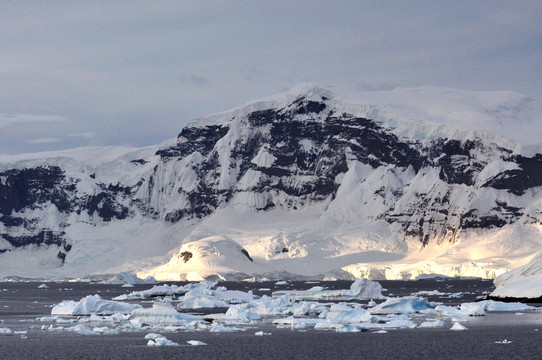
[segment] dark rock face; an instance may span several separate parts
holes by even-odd
[[[128,186],[119,183],[103,184],[93,174],[70,178],[59,165],[7,170],[0,174],[0,235],[10,246],[0,252],[27,246],[55,246],[59,248],[58,259],[63,262],[69,254],[71,243],[63,229],[70,225],[63,220],[70,214],[87,214],[95,221],[111,222],[129,218],[137,214],[174,223],[183,220],[204,218],[229,203],[235,195],[245,193],[262,194],[262,200],[253,205],[258,212],[281,206],[293,210],[334,199],[341,184],[341,175],[349,171],[352,161],[367,165],[373,169],[385,168],[387,179],[397,179],[408,170],[412,175],[406,180],[398,180],[395,188],[383,182],[372,190],[373,201],[383,205],[385,210],[374,218],[392,224],[399,224],[406,236],[417,237],[424,245],[432,241],[454,241],[462,229],[502,227],[525,217],[525,210],[504,200],[494,201],[489,212],[457,205],[457,192],[464,192],[466,198],[473,198],[480,189],[492,189],[520,196],[542,185],[542,154],[530,158],[514,154],[509,150],[478,140],[439,139],[424,145],[398,137],[375,121],[345,113],[337,113],[324,96],[319,102],[300,97],[285,108],[259,110],[226,124],[186,127],[179,135],[175,145],[158,151],[159,160],[156,166],[135,184]],[[44,209],[53,204],[60,214],[61,221],[57,230],[42,228],[39,219],[24,215],[25,210]],[[489,163],[496,159],[516,165],[514,169],[500,172],[480,182],[480,175]],[[84,178],[99,189],[91,193],[80,193],[77,184]],[[436,175],[428,188],[415,188],[417,178],[430,177],[433,171]],[[140,158],[128,162],[127,166],[142,168],[152,160]],[[183,253],[184,262],[190,260],[192,253]],[[181,181],[188,171],[192,174],[189,180]],[[539,218],[531,217],[528,221],[539,222]],[[137,195],[140,190],[146,195]]]

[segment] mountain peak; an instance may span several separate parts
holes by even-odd
[[[332,91],[322,86],[317,85],[313,83],[301,83],[284,92],[266,97],[246,103],[238,107],[228,110],[195,119],[188,123],[186,127],[197,127],[213,125],[223,125],[228,123],[235,118],[241,117],[257,111],[272,109],[286,108],[293,104],[297,101],[304,98],[308,101],[319,102],[339,102],[338,96]]]

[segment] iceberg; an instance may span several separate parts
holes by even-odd
[[[156,347],[163,346],[178,346],[180,345],[168,339],[162,335],[160,334],[154,333],[150,333],[145,336],[145,339],[148,339],[147,346],[152,346]]]
[[[459,331],[468,330],[467,328],[458,322],[455,322],[453,326],[449,329],[455,331]]]
[[[289,290],[277,291],[272,293],[272,297],[279,297],[284,295],[288,295],[294,298],[302,300],[351,300],[356,299],[361,300],[378,299],[382,299],[386,298],[382,294],[382,286],[377,282],[366,279],[356,279],[348,290],[326,290],[320,286],[315,286],[310,289],[301,291],[297,290]]]
[[[92,314],[103,315],[111,315],[117,313],[129,313],[141,307],[140,305],[108,300],[104,300],[98,295],[90,295],[78,301],[66,300],[54,306],[51,311],[51,315],[79,315],[88,316]]]
[[[422,297],[412,296],[406,296],[408,297],[394,298],[388,298],[386,301],[371,308],[369,310],[371,314],[407,314],[425,311],[435,309],[426,299]]]
[[[154,303],[152,308],[139,308],[132,311],[131,314],[135,321],[140,323],[154,325],[166,325],[179,324],[196,321],[203,321],[203,317],[179,312],[168,303]]]

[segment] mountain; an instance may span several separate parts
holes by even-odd
[[[77,278],[129,271],[166,280],[197,279],[212,277],[232,279],[261,278],[409,278],[432,273],[451,275],[493,277],[525,262],[541,248],[542,194],[542,151],[537,147],[518,143],[522,134],[512,131],[510,138],[500,137],[498,125],[493,133],[483,132],[488,122],[513,128],[518,124],[540,124],[542,107],[535,101],[511,92],[470,92],[438,88],[395,90],[386,94],[399,105],[387,104],[382,93],[374,105],[342,101],[334,92],[316,86],[302,85],[282,94],[190,122],[175,139],[153,147],[138,149],[112,147],[75,149],[52,153],[0,157],[0,276]],[[482,127],[476,122],[477,116],[483,119]],[[432,100],[423,108],[423,98]],[[465,118],[473,120],[465,126]]]

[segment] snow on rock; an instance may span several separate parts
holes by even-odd
[[[154,333],[150,333],[145,336],[145,339],[148,339],[147,346],[155,347],[166,346],[178,346],[180,345],[168,339],[162,335],[160,334]]]
[[[203,321],[203,317],[179,312],[168,303],[154,303],[152,308],[139,308],[132,311],[131,314],[135,321],[134,324],[141,324],[162,325],[181,324],[196,321]]]
[[[425,274],[491,277],[526,263],[542,244],[540,187],[541,148],[539,140],[542,106],[534,100],[512,92],[476,92],[430,87],[363,93],[344,102],[330,90],[305,84],[278,95],[190,122],[176,138],[159,145],[140,149],[114,147],[84,148],[55,152],[0,157],[0,193],[9,194],[17,186],[21,196],[6,196],[2,203],[0,251],[0,277],[17,276],[28,278],[69,278],[128,272],[142,278],[153,275],[157,280],[250,279],[348,279],[368,277],[372,279],[410,279]]]
[[[51,315],[84,315],[88,316],[92,314],[103,315],[110,315],[116,313],[129,313],[141,307],[140,305],[108,300],[104,300],[98,295],[90,295],[78,301],[66,300],[54,306],[51,311]]]
[[[141,272],[137,275],[144,276],[152,276],[158,280],[163,281],[201,281],[211,277],[218,278],[225,280],[235,280],[247,278],[249,273],[254,273],[257,269],[254,264],[254,260],[246,250],[234,240],[226,236],[213,236],[199,240],[185,243],[181,247],[178,254],[173,256],[167,264],[148,271]]]
[[[539,252],[526,264],[516,269],[510,271],[501,275],[494,280],[496,288],[491,294],[492,297],[511,298],[537,298],[542,297],[542,252]]]
[[[382,299],[386,298],[382,294],[382,286],[377,282],[366,279],[357,279],[352,284],[349,290],[326,290],[320,286],[316,286],[310,289],[302,291],[294,290],[287,290],[277,291],[272,293],[272,297],[279,297],[284,295],[288,295],[294,298],[304,300],[345,300],[358,299],[362,300],[373,299]]]
[[[429,303],[424,297],[410,296],[406,297],[394,298],[389,298],[385,301],[369,309],[371,314],[407,314],[431,310],[435,307]]]

